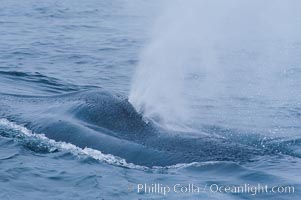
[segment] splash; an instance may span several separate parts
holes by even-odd
[[[23,126],[19,125],[4,118],[0,118],[0,129],[3,127],[8,129],[4,132],[11,132],[10,137],[15,138],[21,139],[23,142],[28,140],[30,145],[35,145],[34,141],[37,142],[35,147],[33,147],[34,149],[41,148],[45,148],[48,152],[63,151],[69,152],[76,156],[81,157],[89,157],[94,159],[111,165],[118,166],[135,169],[145,170],[147,167],[136,165],[131,163],[127,163],[125,159],[109,154],[103,154],[101,151],[86,147],[85,148],[81,148],[69,143],[58,141],[53,140],[48,138],[43,134],[38,134],[34,133]]]
[[[278,99],[288,95],[285,80],[279,80],[279,76],[284,77],[291,67],[295,67],[298,57],[294,48],[299,37],[301,23],[298,9],[301,5],[301,1],[291,0],[287,1],[279,0],[230,0],[226,1],[210,0],[190,0],[188,1],[168,1],[166,9],[154,24],[149,42],[141,54],[139,63],[134,76],[130,93],[129,99],[138,112],[142,113],[146,118],[165,127],[174,129],[191,127],[201,114],[196,107],[205,99],[217,100],[226,96],[247,97],[259,96],[265,98],[271,96]],[[297,90],[291,92],[297,95]],[[277,91],[276,95],[270,91]]]
[[[40,152],[38,149],[43,149],[43,152],[50,153],[59,151],[62,152],[67,152],[73,155],[78,157],[79,159],[88,157],[110,165],[115,166],[133,169],[137,170],[150,171],[161,173],[164,172],[161,170],[169,170],[187,168],[194,166],[194,167],[198,167],[223,163],[228,163],[224,161],[208,161],[200,162],[184,163],[180,163],[173,165],[163,167],[159,166],[154,166],[150,168],[146,166],[136,165],[132,163],[128,163],[125,159],[109,154],[103,154],[101,151],[86,147],[85,148],[81,148],[73,144],[60,141],[56,141],[48,138],[43,134],[39,134],[35,133],[23,126],[10,121],[4,118],[0,118],[0,136],[3,136],[16,139],[19,142],[25,146],[29,147],[35,151]]]

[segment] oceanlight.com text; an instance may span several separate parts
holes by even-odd
[[[205,192],[214,193],[223,193],[242,194],[246,194],[255,195],[267,193],[282,194],[291,194],[295,193],[295,187],[290,185],[279,185],[255,184],[227,185],[223,185],[215,183],[202,185],[199,185],[191,183],[187,184],[183,184],[177,183],[172,185],[168,185],[159,183],[152,183],[150,184],[144,183],[142,184],[138,184],[135,186],[129,186],[129,191],[136,192],[140,194],[155,194],[166,195],[170,193],[188,194],[197,193],[207,193]]]

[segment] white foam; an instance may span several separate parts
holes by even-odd
[[[83,148],[78,147],[72,144],[60,141],[58,142],[52,139],[47,138],[44,134],[38,134],[34,133],[23,126],[17,124],[6,119],[1,118],[3,119],[0,119],[0,125],[8,128],[18,132],[18,133],[24,135],[22,136],[31,137],[37,139],[48,144],[50,148],[50,152],[54,150],[65,151],[72,153],[73,155],[80,156],[87,156],[100,161],[104,162],[108,164],[125,167],[130,168],[139,169],[141,170],[148,169],[147,167],[143,166],[136,165],[131,163],[127,163],[126,160],[110,154],[103,154],[101,151],[93,149],[87,147]]]

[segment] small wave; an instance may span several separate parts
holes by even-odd
[[[234,162],[220,161],[206,161],[204,162],[200,162],[184,163],[180,163],[173,165],[165,167],[163,168],[170,169],[179,169],[193,167],[199,167],[211,165],[215,165],[223,163],[232,163]],[[163,167],[155,167],[157,166],[153,167],[155,169],[159,169]]]
[[[49,93],[49,92],[54,93],[71,92],[78,91],[81,89],[94,88],[98,88],[94,86],[86,86],[84,85],[80,86],[65,82],[56,78],[50,77],[37,72],[34,73],[14,71],[0,71],[0,75],[3,75],[4,81],[7,82],[7,80],[12,81],[15,83],[18,82],[20,83],[18,87],[21,90],[27,89],[30,90],[34,89],[38,89],[37,91],[41,90],[46,92]]]
[[[0,119],[0,126],[3,126],[15,132],[13,137],[18,138],[22,137],[28,139],[32,139],[37,140],[42,144],[46,144],[48,148],[48,152],[61,151],[66,151],[72,153],[73,155],[80,156],[87,156],[99,161],[105,162],[105,163],[118,166],[135,169],[139,169],[143,170],[148,168],[147,167],[136,165],[131,163],[127,163],[125,159],[120,158],[110,154],[103,154],[101,151],[89,148],[81,148],[69,143],[63,142],[58,142],[54,140],[48,138],[44,135],[42,134],[38,134],[34,133],[26,128],[13,122],[9,121],[6,119]]]

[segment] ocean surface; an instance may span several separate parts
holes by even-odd
[[[186,94],[185,98],[194,112],[193,119],[183,127],[174,129],[160,126],[160,118],[152,119],[128,100],[130,94],[139,100],[139,95],[133,95],[133,84],[143,91],[153,91],[155,87],[148,90],[146,84],[150,84],[150,77],[162,74],[173,74],[154,66],[158,73],[151,73],[133,82],[143,49],[152,41],[151,28],[162,8],[162,1],[130,0],[98,0],[79,1],[33,0],[22,1],[12,0],[0,0],[0,200],[11,200],[106,199],[276,199],[300,199],[301,193],[301,39],[291,35],[290,40],[257,41],[259,46],[263,44],[271,51],[263,56],[258,51],[257,43],[245,44],[235,52],[218,47],[220,64],[228,67],[217,69],[223,76],[206,79],[203,74],[189,74],[193,84],[200,83],[198,88],[187,87],[186,92],[192,91],[192,95]],[[154,104],[162,106],[162,102],[174,106],[181,98],[166,102],[158,100],[145,101],[156,94],[150,93],[141,97],[146,108],[160,111]],[[169,79],[163,77],[157,89],[162,88]],[[251,68],[253,64],[260,68]]]

